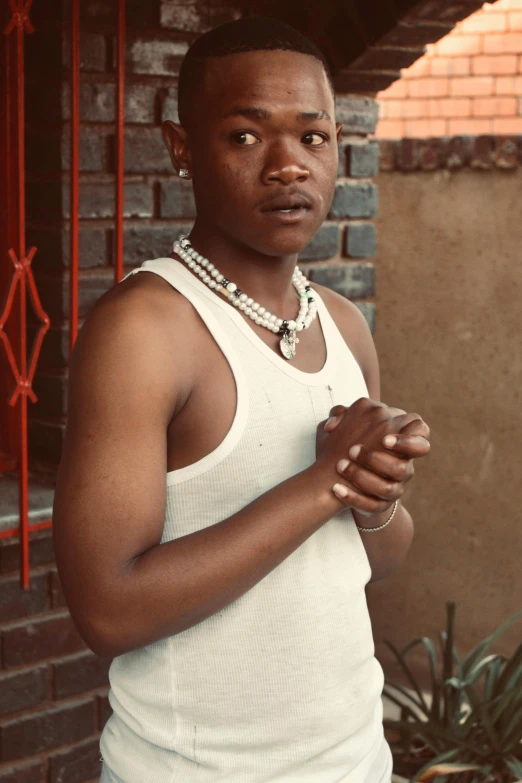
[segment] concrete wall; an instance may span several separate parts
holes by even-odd
[[[445,601],[457,601],[456,638],[463,653],[522,607],[521,531],[522,513],[522,417],[521,394],[522,362],[521,330],[522,324],[522,168],[509,171],[440,170],[405,174],[399,171],[381,173],[377,179],[379,190],[376,346],[380,360],[383,402],[421,414],[432,429],[432,453],[417,464],[416,475],[405,496],[405,504],[413,516],[417,532],[406,563],[394,576],[368,588],[378,655],[388,674],[396,672],[382,638],[389,638],[400,647],[420,635],[433,636],[445,627]],[[521,620],[499,641],[498,650],[510,654],[522,636]]]

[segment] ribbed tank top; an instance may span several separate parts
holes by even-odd
[[[381,695],[385,679],[376,657],[365,589],[371,575],[369,560],[349,508],[332,517],[268,575],[225,608],[183,632],[114,658],[109,670],[111,714],[99,741],[104,765],[102,781],[122,783],[390,783],[392,757],[383,733]],[[336,404],[348,405],[368,393],[362,372],[317,291],[318,316],[328,353],[323,369],[315,373],[302,372],[267,346],[237,310],[176,260],[163,258],[147,261],[129,274],[147,271],[160,275],[191,302],[229,363],[234,377],[237,397],[235,417],[226,437],[214,451],[191,465],[166,473],[166,514],[161,543],[198,531],[233,515],[263,493],[314,463],[316,427]]]

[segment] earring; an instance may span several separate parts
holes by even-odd
[[[179,172],[179,176],[182,177],[187,177],[189,172],[188,173],[188,169],[180,169]]]

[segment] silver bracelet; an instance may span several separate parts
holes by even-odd
[[[383,529],[390,523],[394,516],[397,510],[398,506],[399,500],[395,500],[393,511],[390,516],[386,522],[382,525],[377,527],[368,528],[360,526],[356,524],[357,529],[361,531],[370,532],[375,532]]]

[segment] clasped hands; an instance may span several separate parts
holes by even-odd
[[[430,450],[430,429],[420,416],[365,398],[361,398],[349,407],[337,405],[331,409],[329,419],[319,424],[317,431],[317,455],[330,462],[333,455],[342,453],[338,447],[348,441],[350,445],[346,457],[336,460],[336,468],[339,480],[334,491],[337,498],[347,506],[366,516],[382,513],[387,510],[403,495],[406,483],[412,479],[414,472],[413,460],[428,454]],[[333,438],[337,443],[329,442]]]

